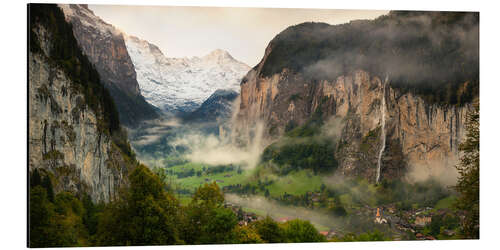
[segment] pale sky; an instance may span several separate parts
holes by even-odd
[[[213,7],[180,7],[158,6],[129,6],[107,5],[89,5],[96,15],[128,34],[136,36],[158,46],[167,57],[182,57],[203,56],[216,49],[222,49],[228,51],[234,58],[247,64],[251,67],[255,66],[261,59],[268,44],[277,34],[289,26],[309,21],[337,24],[343,23],[358,19],[373,19],[389,12],[385,10],[338,10],[316,9],[241,8]]]

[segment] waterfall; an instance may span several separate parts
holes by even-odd
[[[382,86],[382,95],[381,114],[382,114],[381,119],[381,134],[382,146],[379,152],[378,157],[377,168],[376,179],[376,183],[378,184],[380,180],[381,166],[381,162],[383,153],[385,149],[386,143],[385,121],[386,110],[385,95],[385,87],[387,83],[388,79],[388,76],[386,76],[384,83]]]

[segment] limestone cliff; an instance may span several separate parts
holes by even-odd
[[[63,66],[54,54],[61,48],[54,45],[55,37],[53,30],[56,25],[61,33],[61,27],[67,27],[57,17],[63,17],[62,13],[48,5],[30,5],[30,25],[31,35],[30,48],[28,62],[29,75],[28,90],[28,118],[29,122],[28,135],[28,166],[30,171],[36,168],[47,174],[51,177],[56,192],[65,190],[77,193],[88,193],[94,201],[109,201],[115,198],[119,188],[127,183],[128,172],[134,162],[114,141],[111,135],[118,137],[118,131],[110,129],[109,118],[105,116],[105,103],[101,98],[92,105],[88,104],[93,97],[88,94],[90,88],[85,89],[90,83],[83,85],[70,76],[68,71],[79,72],[86,71],[89,75],[93,69],[83,61],[83,55],[74,56],[66,61],[70,62]],[[71,45],[72,40],[68,38],[64,54],[76,47]],[[99,85],[93,91],[94,97],[98,97]],[[52,21],[47,16],[55,17]],[[68,37],[57,37],[62,40]]]
[[[237,135],[253,135],[258,124],[265,126],[264,133],[268,143],[279,138],[290,128],[304,125],[313,120],[320,120],[337,133],[335,156],[339,163],[339,172],[347,175],[362,176],[374,181],[403,176],[409,167],[430,172],[444,165],[450,170],[458,155],[458,146],[464,135],[464,123],[472,102],[479,99],[479,14],[471,12],[418,12],[393,11],[374,20],[354,21],[346,24],[330,25],[323,23],[304,23],[289,27],[275,37],[269,44],[260,63],[250,70],[241,83],[240,104],[233,130]]]
[[[447,160],[453,160],[458,154],[458,146],[464,135],[464,122],[471,105],[457,106],[449,106],[431,105],[411,93],[400,94],[377,76],[372,76],[367,71],[358,70],[349,75],[341,76],[333,81],[310,82],[300,74],[294,74],[285,69],[281,73],[268,77],[257,77],[258,73],[253,69],[241,86],[241,101],[237,125],[240,132],[250,130],[261,120],[265,125],[266,137],[271,140],[283,134],[288,124],[293,123],[299,126],[304,124],[316,114],[321,114],[323,120],[338,119],[342,121],[340,127],[332,128],[339,130],[340,136],[335,154],[339,160],[341,172],[347,175],[363,176],[375,181],[378,152],[381,146],[382,99],[385,95],[386,112],[385,117],[386,146],[382,156],[382,165],[381,174],[382,178],[401,177],[408,166],[429,167],[436,163],[446,164]]]

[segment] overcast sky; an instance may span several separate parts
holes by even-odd
[[[358,19],[372,19],[389,12],[388,11],[362,10],[338,10],[304,9],[236,8],[206,7],[131,6],[103,5],[89,5],[96,15],[128,34],[137,36],[158,46],[167,57],[182,57],[203,56],[215,49],[222,49],[227,51],[235,58],[247,64],[252,67],[259,62],[269,41],[280,32],[289,26],[307,21],[324,22],[331,24],[339,24]]]

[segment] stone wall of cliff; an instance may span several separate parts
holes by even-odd
[[[53,48],[52,44],[54,37],[50,30],[33,20],[30,29],[36,37],[32,37],[40,47],[40,51],[30,50],[28,60],[29,78],[28,87],[28,118],[29,124],[28,133],[28,167],[30,171],[36,168],[47,174],[51,177],[55,191],[67,191],[89,194],[94,201],[109,201],[115,198],[119,188],[127,183],[127,176],[133,160],[129,159],[113,141],[109,131],[104,127],[102,115],[90,108],[82,91],[57,62],[50,58]]]
[[[339,76],[335,81],[308,81],[299,73],[292,73],[286,69],[269,77],[261,77],[258,66],[249,72],[241,86],[241,102],[235,130],[240,133],[247,133],[260,121],[266,126],[265,133],[268,142],[283,135],[288,124],[293,123],[299,126],[304,124],[316,114],[320,114],[323,120],[338,119],[341,125],[337,128],[340,134],[337,142],[336,157],[339,161],[341,173],[348,175],[362,176],[375,181],[378,155],[382,146],[381,134],[382,124],[382,99],[385,95],[385,121],[386,145],[382,155],[381,178],[395,178],[403,176],[409,167],[425,168],[433,166],[437,163],[451,166],[458,153],[458,146],[464,135],[464,124],[470,105],[458,106],[429,105],[423,99],[408,92],[403,94],[391,88],[388,82],[363,70],[358,70],[348,75]]]

